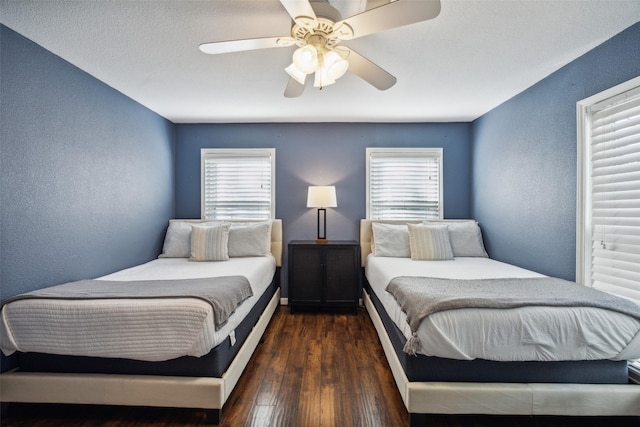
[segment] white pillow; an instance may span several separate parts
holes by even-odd
[[[409,232],[406,224],[389,224],[372,222],[373,240],[373,252],[375,256],[386,257],[402,257],[406,258],[410,257]]]
[[[191,248],[191,225],[184,222],[170,222],[165,237],[162,254],[158,255],[161,258],[165,257],[172,258],[189,257]]]
[[[229,260],[228,251],[228,241],[230,224],[221,224],[212,226],[192,226],[191,239],[191,254],[190,261],[224,261]]]
[[[263,222],[232,223],[229,230],[228,251],[229,257],[266,256],[271,252],[271,233],[272,221],[265,221]]]
[[[411,256],[411,260],[450,260],[454,259],[449,236],[449,231],[447,225],[440,225],[408,224],[409,235]]]
[[[184,221],[171,221],[169,225],[166,233],[162,252],[159,256],[159,258],[189,258],[191,251],[191,229],[193,225],[212,225],[219,224],[219,222],[215,221],[200,223],[191,223]]]
[[[489,257],[485,249],[480,228],[476,221],[462,221],[460,222],[450,222],[446,223],[449,230],[450,239],[454,257]],[[434,225],[439,223],[425,222],[425,224]]]

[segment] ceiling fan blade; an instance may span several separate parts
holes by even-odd
[[[353,30],[353,37],[347,31],[345,36],[340,37],[345,40],[364,36],[370,34],[435,18],[440,13],[441,5],[439,0],[396,0],[381,6],[366,11],[348,18],[334,25],[334,28],[344,24],[348,25]]]
[[[317,21],[316,15],[308,0],[280,0],[280,1],[294,21],[299,25],[306,27],[314,27]]]
[[[294,78],[290,77],[286,88],[284,94],[285,97],[289,98],[293,98],[301,96],[304,90],[305,86],[301,84],[296,80]]]
[[[246,39],[206,43],[204,43],[199,45],[199,49],[206,54],[221,54],[242,51],[291,46],[296,43],[292,37],[264,37],[266,38]]]
[[[368,10],[390,3],[391,0],[366,0],[365,10]]]
[[[350,52],[347,59],[349,63],[349,71],[357,75],[375,87],[380,90],[386,90],[393,86],[397,80],[394,76],[356,52],[351,49],[347,48],[346,49]],[[340,48],[345,49],[345,45]]]

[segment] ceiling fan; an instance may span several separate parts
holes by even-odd
[[[326,1],[320,0],[279,0],[293,20],[290,35],[249,39],[204,43],[199,46],[201,51],[208,54],[219,54],[268,48],[298,46],[293,55],[293,63],[284,69],[291,76],[284,93],[285,97],[298,97],[303,93],[307,75],[314,74],[314,86],[320,88],[332,84],[348,70],[380,90],[386,90],[396,84],[396,78],[386,71],[348,47],[340,44],[342,42],[389,29],[435,18],[440,12],[441,6],[439,0],[396,0],[372,8],[342,20],[340,12]]]

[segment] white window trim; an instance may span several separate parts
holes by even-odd
[[[444,192],[443,171],[443,148],[389,148],[367,147],[366,150],[366,218],[370,219],[371,208],[370,195],[370,161],[372,153],[378,153],[401,154],[406,155],[412,153],[427,155],[437,157],[439,161],[438,171],[439,189],[439,219],[444,219],[444,201],[443,196]]]
[[[590,209],[588,208],[591,204],[591,165],[590,116],[589,111],[591,107],[608,99],[617,97],[624,93],[640,88],[640,76],[585,99],[577,103],[577,188],[576,252],[576,282],[583,285],[591,286],[591,264],[590,260],[591,248],[591,235],[592,231],[590,225],[592,221]],[[630,380],[635,383],[640,384],[640,359],[629,363],[628,367]]]
[[[205,218],[205,185],[204,166],[206,156],[214,154],[217,156],[238,157],[269,157],[271,162],[271,219],[275,219],[275,214],[276,208],[275,204],[276,198],[276,188],[275,183],[276,168],[275,158],[276,152],[275,148],[253,149],[209,149],[201,149],[201,168],[200,172],[201,176],[201,218]]]
[[[576,246],[576,283],[589,286],[588,279],[591,275],[591,264],[588,260],[590,252],[591,238],[591,230],[588,226],[591,222],[590,210],[586,207],[590,205],[590,195],[586,190],[591,188],[590,172],[591,145],[589,139],[591,125],[588,112],[590,107],[607,99],[615,97],[640,86],[640,76],[580,101],[577,104],[577,195]]]

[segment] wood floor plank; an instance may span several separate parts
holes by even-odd
[[[384,390],[377,374],[375,370],[370,367],[360,367],[359,373],[363,390],[362,395],[366,402],[367,407],[372,408],[375,415],[375,419],[379,422],[375,425],[402,425],[406,420],[402,418],[395,416],[399,412],[387,410],[390,406],[390,401],[396,404],[398,403],[391,400],[397,395],[399,398],[399,393],[391,393],[387,396],[385,396]]]
[[[333,385],[322,385],[320,393],[320,399],[321,403],[320,412],[320,426],[332,426],[339,425],[338,422],[340,420],[336,405],[338,403],[336,400],[337,398],[336,391]]]
[[[321,341],[318,339],[312,339],[307,342],[306,356],[301,385],[301,393],[297,411],[298,415],[299,425],[306,425],[315,426],[320,425],[321,405],[321,399],[320,388],[322,371],[321,370]],[[310,337],[317,337],[317,334],[311,334]]]
[[[285,371],[287,367],[287,359],[283,357],[279,357],[272,354],[270,358],[268,358],[267,369],[261,382],[258,383],[259,387],[258,393],[255,402],[256,405],[272,406],[275,405],[279,397]]]
[[[250,413],[255,405],[256,398],[260,391],[265,377],[269,371],[273,355],[265,352],[263,348],[259,346],[245,370],[234,390],[225,404],[229,416],[223,421],[232,425],[241,425],[245,423],[246,414]],[[235,392],[240,389],[243,392]]]
[[[287,425],[297,419],[298,408],[301,392],[301,387],[303,371],[303,367],[289,367],[285,373],[282,389],[274,410],[274,417],[273,421],[274,425]]]
[[[275,406],[269,405],[254,405],[249,414],[245,423],[234,424],[239,426],[244,425],[248,427],[268,427],[272,425]]]
[[[322,345],[320,340],[310,340],[307,345],[305,362],[301,387],[302,391],[317,392],[320,390],[321,377],[322,373],[321,366],[321,359]]]
[[[297,414],[297,420],[296,425],[303,426],[321,426],[321,395],[318,390],[310,391],[302,389],[298,403]]]
[[[267,328],[264,333],[260,347],[264,351],[272,354],[279,351],[278,345],[282,342],[277,338],[283,333],[286,317],[287,316],[277,315],[281,310],[285,310],[285,308],[278,307]]]

